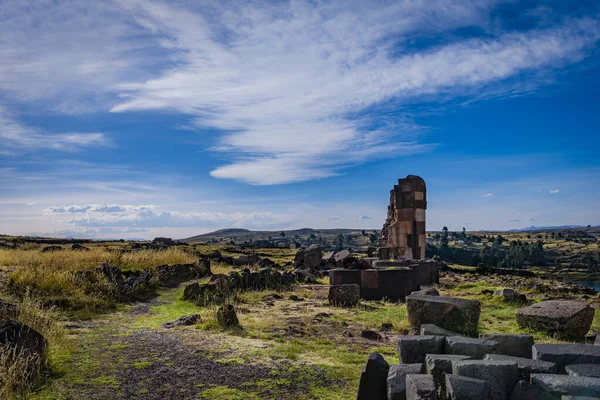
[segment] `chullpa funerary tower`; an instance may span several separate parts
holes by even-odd
[[[425,259],[426,235],[426,210],[427,206],[426,195],[426,186],[424,181],[420,176],[408,175],[403,179],[399,179],[398,183],[390,192],[390,202],[387,217],[383,227],[380,242],[380,258],[387,259],[391,258],[398,259]]]

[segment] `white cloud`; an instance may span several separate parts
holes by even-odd
[[[4,155],[17,155],[27,150],[42,149],[47,149],[61,151],[76,151],[88,147],[94,147],[111,145],[109,139],[102,133],[79,133],[75,132],[52,134],[43,131],[23,124],[10,115],[6,109],[0,105],[0,145],[8,149]]]
[[[38,204],[35,202],[28,202],[24,205],[29,206],[34,206]]]
[[[403,44],[411,34],[433,34],[435,30],[480,22],[486,10],[479,1],[459,5],[446,1],[396,3],[378,8],[352,3],[319,5],[293,2],[266,8],[253,5],[218,6],[203,12],[192,12],[159,3],[124,2],[140,24],[162,38],[161,44],[168,50],[177,52],[178,64],[157,78],[118,85],[124,99],[111,110],[117,112],[140,110],[173,110],[194,116],[198,127],[210,126],[226,132],[214,150],[225,152],[231,161],[211,172],[214,177],[240,180],[253,184],[278,184],[333,176],[344,167],[370,159],[426,151],[432,149],[420,143],[413,124],[372,129],[369,117],[355,118],[357,114],[383,102],[393,100],[397,109],[433,95],[476,93],[478,88],[528,72],[580,60],[600,34],[597,20],[570,20],[566,25],[520,33],[505,33],[482,39],[465,39],[415,51]]]
[[[149,228],[172,227],[203,227],[218,226],[254,228],[265,228],[282,225],[293,221],[289,215],[266,212],[234,213],[208,212],[185,212],[156,210],[157,206],[140,205],[136,206],[128,205],[86,204],[88,205],[76,205],[52,207],[45,210],[45,215],[61,215],[66,213],[75,214],[86,214],[71,219],[55,221],[75,226],[93,228]]]
[[[338,216],[330,216],[326,218],[328,222],[329,221],[335,221],[340,219],[340,217]]]
[[[550,192],[548,193],[555,194],[556,194],[560,192],[560,189],[552,189],[548,191]]]
[[[217,144],[211,149],[224,155],[225,162],[211,172],[212,177],[238,180],[260,185],[302,181],[334,176],[348,166],[378,158],[408,155],[432,150],[436,146],[422,143],[423,128],[413,123],[408,109],[412,104],[432,101],[442,103],[457,96],[477,99],[488,91],[496,96],[537,87],[536,79],[522,79],[524,74],[553,69],[583,59],[600,36],[599,22],[593,18],[567,19],[563,25],[523,32],[505,32],[489,21],[492,8],[504,0],[423,0],[381,3],[346,1],[318,2],[222,2],[214,0],[199,2],[171,2],[128,0],[88,2],[64,0],[59,7],[51,0],[5,0],[0,11],[0,55],[0,93],[17,102],[42,102],[58,113],[77,113],[110,109],[115,112],[142,110],[167,110],[192,116],[195,128],[216,128]],[[20,126],[20,143],[40,143],[66,149],[105,144],[106,138],[100,133],[53,135],[53,142],[45,134]],[[455,37],[450,32],[461,27],[479,27],[485,34],[478,38]],[[413,46],[410,42],[448,37],[447,41],[432,40],[430,45]],[[12,149],[0,149],[0,155],[13,154]]]
[[[358,217],[357,216],[357,220],[368,220],[373,219],[370,216],[362,215]]]
[[[487,194],[483,194],[482,197],[490,197],[495,195],[492,193],[485,193]]]

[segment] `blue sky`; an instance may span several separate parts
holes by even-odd
[[[511,229],[533,225],[600,224],[599,98],[600,88],[600,5],[595,1],[424,0],[379,2],[347,1],[113,1],[0,0],[0,233],[106,238],[170,236],[178,238],[227,227],[272,230],[314,227],[379,229],[385,218],[390,189],[397,179],[411,173],[422,176],[428,184],[428,229]]]

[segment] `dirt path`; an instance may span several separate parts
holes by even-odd
[[[151,314],[151,309],[164,303],[160,297],[147,302],[129,306],[123,311],[108,315],[101,319],[67,324],[75,350],[67,369],[36,397],[47,399],[189,399],[194,398],[235,399],[305,399],[307,390],[310,385],[328,386],[335,383],[327,380],[325,371],[321,371],[317,367],[292,365],[286,360],[273,361],[269,364],[232,357],[232,348],[227,348],[228,340],[227,335],[218,335],[191,327],[172,329],[140,327],[135,323]],[[257,340],[231,337],[231,343],[242,341],[255,345]]]

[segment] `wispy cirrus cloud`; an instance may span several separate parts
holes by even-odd
[[[492,193],[487,193],[485,194],[484,194],[480,197],[490,197],[495,195]]]
[[[103,146],[107,146],[111,144],[110,140],[102,133],[93,132],[91,133],[84,133],[72,132],[53,134],[44,131],[24,124],[19,121],[4,108],[0,105],[0,152],[7,156],[14,155],[18,155],[28,150],[43,149],[72,152],[85,148]]]
[[[550,189],[549,192],[551,194],[558,194],[560,191],[560,189]]]

